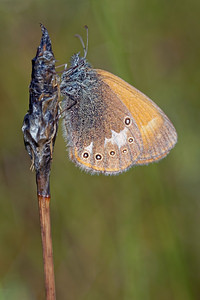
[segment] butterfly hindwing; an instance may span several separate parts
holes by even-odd
[[[83,96],[81,92],[81,97],[76,99],[76,104],[66,111],[64,119],[64,130],[68,139],[70,156],[72,160],[85,170],[93,172],[102,172],[106,174],[113,174],[125,170],[136,163],[142,151],[141,135],[137,126],[134,120],[126,107],[115,93],[111,90],[109,86],[105,83],[97,76],[96,82],[91,86],[88,93]],[[64,101],[63,110],[68,106],[69,99],[66,97]]]

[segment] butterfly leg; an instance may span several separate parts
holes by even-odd
[[[75,102],[73,103],[66,108],[65,110],[69,110],[70,109],[75,105],[77,104],[77,100],[72,98],[69,99]]]

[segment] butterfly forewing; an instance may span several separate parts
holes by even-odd
[[[138,128],[141,134],[142,151],[141,151],[139,159],[136,162],[136,164],[144,164],[158,160],[166,156],[169,152],[174,146],[177,140],[177,135],[174,127],[170,121],[161,109],[150,99],[142,93],[118,77],[106,71],[100,70],[98,68],[97,72],[103,82],[106,83],[128,109]]]

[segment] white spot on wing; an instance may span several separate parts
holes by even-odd
[[[112,134],[112,137],[108,139],[109,138],[105,138],[105,142],[104,145],[106,146],[107,143],[117,144],[118,148],[120,148],[126,144],[127,142],[127,136],[128,128],[125,127],[123,130],[118,133],[113,130],[111,130]]]
[[[93,141],[92,141],[89,146],[85,147],[85,151],[86,150],[91,154],[92,153],[93,145]]]

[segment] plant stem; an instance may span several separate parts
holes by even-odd
[[[51,234],[50,213],[50,197],[45,197],[38,195],[38,202],[39,208],[40,222],[41,232],[42,242],[43,254],[44,270],[45,284],[46,296],[46,300],[54,300],[56,299],[55,286],[53,256],[52,241]]]
[[[53,252],[51,232],[50,211],[50,200],[51,198],[49,189],[49,185],[50,173],[45,171],[40,170],[36,175],[37,188],[38,202],[40,221],[41,234],[42,242],[43,256],[44,270],[45,286],[46,296],[46,300],[56,300],[55,283],[54,269],[53,256]]]
[[[51,200],[49,185],[50,187],[50,172],[43,169],[36,173],[37,192],[38,198],[38,202],[40,221],[41,234],[42,242],[43,255],[44,271],[45,284],[46,300],[56,300],[55,283],[54,269],[53,256],[53,252],[51,232],[50,211],[50,198]]]

